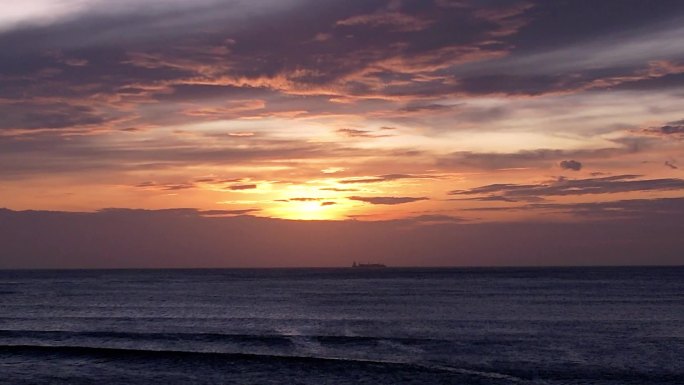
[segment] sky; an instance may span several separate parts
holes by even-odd
[[[684,220],[684,2],[663,0],[380,0],[149,0],[27,0],[0,3],[0,208],[0,267],[344,266],[356,255],[400,265],[684,264]],[[115,246],[117,238],[137,247]]]

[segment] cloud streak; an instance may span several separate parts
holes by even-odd
[[[640,175],[619,175],[610,177],[579,179],[559,178],[551,182],[536,184],[493,184],[465,190],[455,190],[450,192],[451,195],[468,195],[497,194],[508,199],[520,199],[537,198],[551,196],[571,196],[620,193],[629,192],[662,191],[679,191],[684,190],[684,179],[671,178],[653,179],[638,179]]]
[[[424,197],[367,197],[355,196],[351,196],[347,199],[369,203],[375,205],[396,205],[415,202],[419,201],[428,200],[428,198]]]
[[[582,163],[574,160],[565,160],[560,162],[560,167],[565,170],[570,170],[577,171],[581,170],[582,166]]]
[[[665,0],[651,4],[636,0],[550,2],[535,0],[458,1],[436,0],[369,1],[257,0],[253,1],[219,0],[179,1],[29,0],[0,8],[0,204],[16,209],[95,210],[108,206],[155,208],[188,207],[237,213],[258,208],[261,216],[306,219],[400,219],[424,214],[480,221],[519,218],[522,205],[572,203],[629,197],[674,197],[683,190],[676,161],[684,150],[681,89],[684,85],[682,2]],[[486,204],[488,213],[470,211]]]

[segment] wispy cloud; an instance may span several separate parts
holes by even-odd
[[[670,122],[664,125],[655,127],[651,127],[643,130],[645,133],[650,134],[659,135],[667,137],[675,137],[680,139],[684,138],[684,120],[680,120],[676,121]]]
[[[403,174],[388,174],[384,175],[365,177],[357,177],[339,180],[338,183],[345,184],[360,184],[375,183],[388,182],[406,179],[432,179],[439,178],[439,176],[425,175]]]
[[[501,197],[509,199],[534,198],[549,196],[570,196],[619,193],[628,192],[661,191],[677,191],[684,190],[684,179],[671,178],[655,179],[639,179],[640,175],[618,175],[600,178],[576,179],[559,178],[553,181],[539,184],[493,184],[465,190],[455,190],[450,192],[451,195],[466,195],[497,194]]]
[[[236,213],[259,207],[259,215],[296,216],[296,205],[340,218],[408,218],[412,207],[430,207],[431,215],[449,215],[488,204],[492,216],[468,214],[470,220],[501,218],[509,212],[494,209],[625,197],[672,197],[682,192],[682,180],[674,178],[684,143],[681,89],[684,85],[682,47],[684,3],[606,0],[599,3],[526,0],[486,1],[400,1],[218,0],[180,1],[29,0],[0,6],[0,169],[3,204],[14,208],[95,209],[105,206],[225,208]]]
[[[427,200],[429,199],[425,197],[367,197],[355,196],[351,196],[347,199],[359,201],[376,205],[395,205],[420,201]]]
[[[581,170],[582,166],[582,163],[574,160],[565,160],[560,162],[560,167],[563,169],[577,171]]]

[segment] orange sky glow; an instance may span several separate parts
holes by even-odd
[[[664,1],[652,6],[611,1],[612,6],[591,7],[584,2],[407,0],[313,2],[306,0],[261,0],[252,2],[202,0],[192,3],[168,0],[148,4],[126,0],[115,5],[98,0],[53,2],[30,1],[0,7],[0,207],[15,211],[95,212],[109,208],[158,210],[188,208],[222,217],[244,216],[290,220],[387,221],[427,218],[427,222],[491,223],[508,222],[615,222],[656,212],[673,213],[684,207],[684,31],[679,18],[684,12],[680,3]]]

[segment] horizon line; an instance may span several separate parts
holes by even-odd
[[[273,267],[85,267],[53,268],[49,267],[43,268],[0,268],[0,272],[27,271],[129,271],[152,270],[265,270],[320,270],[343,269],[354,269],[350,266],[275,266]],[[368,269],[362,271],[381,271],[389,269],[460,269],[464,270],[469,269],[563,269],[586,268],[684,268],[684,264],[655,264],[651,265],[643,264],[635,264],[607,265],[603,264],[601,265],[508,265],[494,266],[490,265],[436,266],[388,266],[378,269]],[[353,271],[360,271],[356,269]]]

